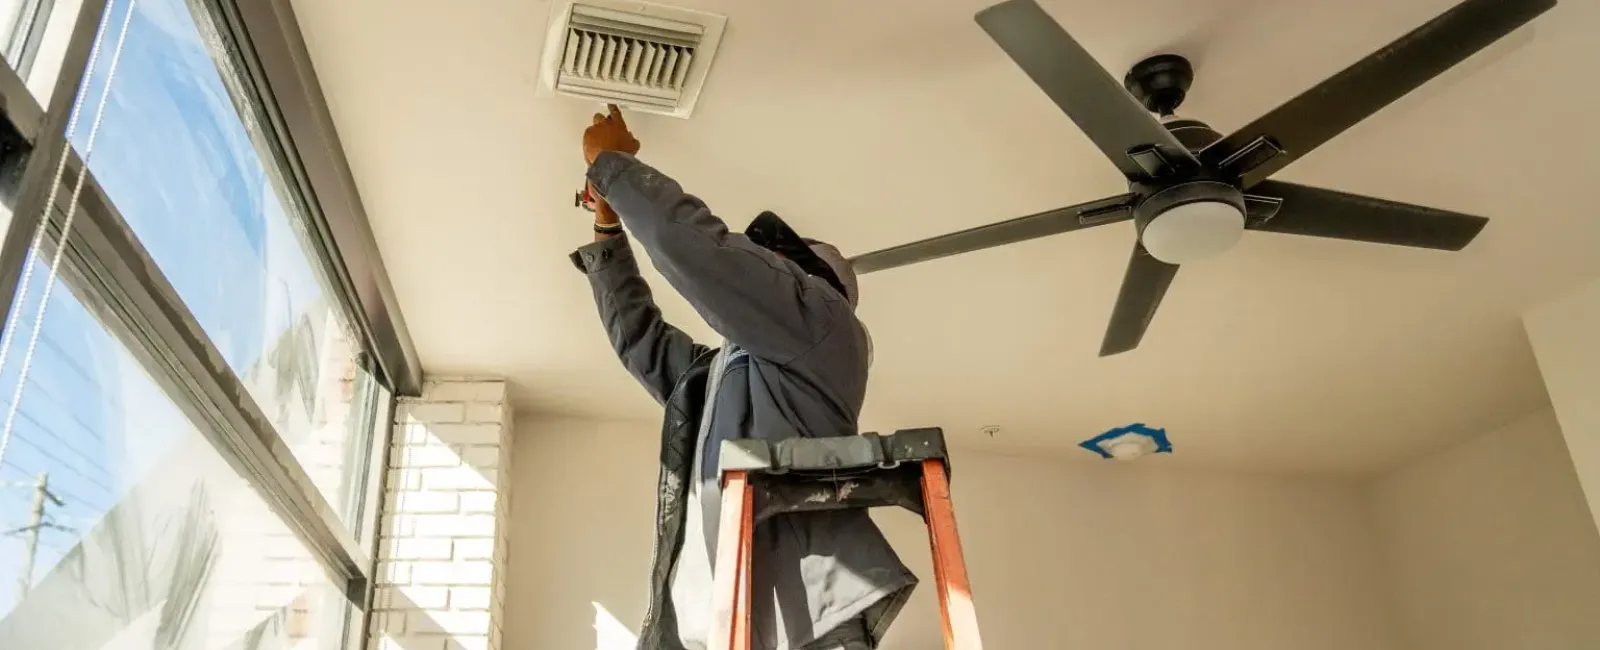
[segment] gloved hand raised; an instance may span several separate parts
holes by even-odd
[[[617,151],[629,154],[637,154],[640,148],[640,143],[629,131],[620,110],[614,103],[609,107],[609,115],[597,113],[593,116],[593,124],[586,129],[582,137],[585,161],[591,165],[597,156],[604,151]]]

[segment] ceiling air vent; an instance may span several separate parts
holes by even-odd
[[[555,7],[541,67],[541,90],[604,103],[615,103],[630,109],[688,118],[701,90],[726,20],[723,16],[654,4],[608,0],[584,0]]]

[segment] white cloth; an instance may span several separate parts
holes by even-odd
[[[703,460],[716,402],[714,398],[730,360],[742,353],[725,341],[710,364],[706,403],[695,444],[687,502],[690,506],[685,509],[684,543],[670,581],[670,593],[676,611],[679,637],[686,650],[705,650],[709,636],[713,580],[712,561],[708,548],[702,540],[706,539],[706,523],[702,508],[698,507],[702,493]]]

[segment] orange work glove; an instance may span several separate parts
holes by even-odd
[[[617,151],[629,154],[637,154],[640,148],[640,143],[629,131],[619,108],[612,103],[609,107],[609,115],[597,113],[593,116],[593,123],[585,131],[582,138],[585,161],[591,165],[597,156],[604,151]]]

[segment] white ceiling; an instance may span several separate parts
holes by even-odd
[[[937,424],[968,442],[1023,453],[1086,454],[1073,445],[1108,428],[1139,420],[1169,429],[1180,462],[1280,471],[1368,471],[1523,415],[1546,400],[1517,317],[1522,310],[1600,273],[1600,226],[1586,195],[1600,169],[1600,136],[1586,121],[1600,97],[1592,81],[1600,3],[1568,0],[1536,24],[1355,128],[1279,174],[1278,178],[1487,215],[1494,219],[1468,251],[1445,253],[1257,233],[1220,259],[1183,268],[1139,350],[1105,360],[1095,356],[1135,234],[1127,223],[864,276],[861,315],[875,334],[876,360],[863,425],[874,430]],[[296,10],[423,363],[430,372],[498,372],[515,380],[520,409],[644,421],[659,411],[611,358],[586,285],[565,254],[590,238],[586,214],[570,203],[583,173],[578,136],[595,106],[571,99],[535,97],[536,70],[550,5],[528,0],[302,0]],[[728,29],[693,119],[634,116],[644,158],[701,196],[736,228],[762,209],[774,209],[802,230],[855,253],[1124,191],[1116,171],[972,21],[986,0],[674,1],[728,15]],[[1448,7],[1452,0],[1115,0],[1056,0],[1043,3],[1116,77],[1145,55],[1174,49],[1195,59],[1198,77],[1183,112],[1229,132]],[[716,339],[651,270],[665,313],[710,343]],[[993,440],[977,432],[990,423],[1004,428]]]

